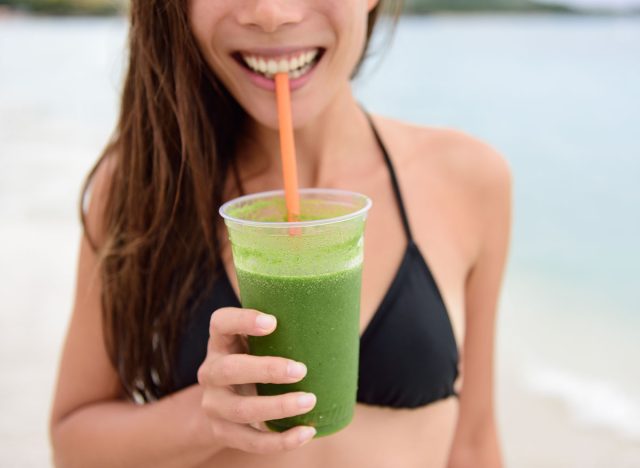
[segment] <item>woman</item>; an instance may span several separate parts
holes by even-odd
[[[487,146],[461,133],[413,126],[377,116],[369,118],[354,100],[349,83],[363,56],[381,4],[374,0],[194,0],[131,2],[130,58],[117,133],[87,180],[91,188],[79,261],[76,301],[63,354],[51,421],[52,442],[56,466],[209,467],[501,467],[493,404],[493,362],[495,311],[506,257],[510,220],[510,173],[503,159]],[[254,382],[296,382],[304,376],[305,366],[283,358],[247,356],[245,335],[266,335],[278,327],[273,317],[240,307],[229,245],[216,208],[236,195],[281,188],[272,62],[284,61],[290,75],[300,185],[347,189],[370,195],[374,203],[367,222],[360,323],[361,339],[358,403],[352,424],[332,436],[311,440],[315,430],[301,426],[279,434],[264,430],[263,421],[304,413],[315,405],[315,396],[292,393],[272,398],[255,396]]]

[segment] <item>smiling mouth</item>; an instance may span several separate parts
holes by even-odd
[[[252,72],[268,79],[273,80],[276,73],[288,73],[290,79],[297,79],[307,74],[315,67],[322,57],[325,49],[315,47],[301,50],[286,54],[265,56],[260,54],[249,52],[236,52],[232,54],[233,58],[242,66]]]

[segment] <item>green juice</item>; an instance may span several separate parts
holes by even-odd
[[[314,393],[317,398],[316,406],[306,414],[267,422],[267,426],[273,431],[283,431],[298,425],[315,426],[318,437],[331,434],[345,427],[352,419],[356,401],[359,351],[359,308],[365,219],[372,202],[366,196],[352,192],[328,189],[300,189],[300,222],[288,223],[283,192],[264,192],[237,198],[219,208],[228,229],[239,286],[242,306],[274,315],[279,321],[273,334],[261,337],[249,337],[250,354],[261,356],[281,356],[304,363],[307,367],[307,375],[299,382],[292,384],[257,384],[258,395],[277,395],[298,391]]]
[[[347,270],[326,274],[294,277],[257,274],[239,269],[237,273],[243,307],[255,309],[277,316],[278,326],[272,334],[262,337],[250,337],[249,341],[251,354],[262,356],[283,356],[306,364],[308,371],[303,381],[292,384],[258,384],[258,394],[263,395],[276,395],[297,391],[313,392],[317,397],[317,403],[313,410],[303,415],[267,422],[268,427],[277,431],[282,431],[298,425],[310,425],[316,428],[318,436],[331,434],[346,426],[352,419],[356,396],[359,340],[359,311],[361,276],[361,266]]]

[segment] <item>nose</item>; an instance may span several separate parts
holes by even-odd
[[[241,25],[257,28],[268,33],[272,33],[286,25],[290,25],[301,22],[302,16],[302,11],[301,4],[304,3],[299,0],[249,0],[242,3],[237,15],[238,21]]]

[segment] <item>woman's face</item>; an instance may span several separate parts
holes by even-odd
[[[289,72],[294,127],[303,126],[321,112],[339,92],[348,87],[349,78],[361,55],[365,43],[368,11],[375,6],[378,0],[189,0],[189,19],[192,30],[201,51],[211,69],[245,110],[258,122],[273,129],[277,128],[277,115],[273,76],[274,71],[284,70]]]

